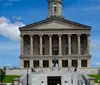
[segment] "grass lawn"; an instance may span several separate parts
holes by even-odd
[[[90,74],[87,76],[91,77],[96,78],[95,83],[98,83],[98,80],[100,80],[100,75],[96,74]]]
[[[20,78],[22,76],[14,75],[6,75],[6,76],[3,82],[6,83],[12,83],[15,78]]]

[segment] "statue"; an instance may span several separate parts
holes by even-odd
[[[53,67],[56,67],[57,61],[55,57],[54,56],[53,63]]]

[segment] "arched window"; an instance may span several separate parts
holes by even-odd
[[[58,4],[54,3],[54,15],[58,14],[57,13],[57,5]]]
[[[57,7],[55,5],[54,10],[54,15],[56,15],[57,11]]]

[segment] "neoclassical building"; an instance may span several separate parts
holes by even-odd
[[[56,58],[58,65],[61,68],[66,68],[70,66],[74,66],[80,68],[89,68],[90,66],[91,57],[90,52],[90,33],[91,27],[86,25],[85,25],[75,22],[67,20],[62,16],[62,4],[63,0],[48,0],[48,17],[44,20],[19,28],[21,35],[20,34],[21,40],[21,47],[20,64],[20,68],[26,68],[28,64],[29,68],[32,68],[30,67],[36,68],[38,67],[49,68],[53,65],[52,64],[54,57]]]

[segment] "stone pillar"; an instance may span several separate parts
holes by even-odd
[[[81,68],[81,59],[79,59],[78,62],[78,68]]]
[[[71,55],[71,34],[68,34],[68,55]]]
[[[39,60],[40,64],[39,62],[40,65],[38,66],[43,67],[43,60]]]
[[[30,54],[32,57],[33,53],[33,35],[30,35]]]
[[[42,41],[42,36],[44,35],[40,35],[40,55],[43,55],[42,50],[43,46]]]
[[[61,36],[63,35],[59,34],[58,37],[59,35],[59,55],[62,55],[62,41]]]
[[[21,58],[20,60],[20,68],[23,69],[24,67],[24,62]]]
[[[30,68],[33,68],[33,60],[30,60]]]
[[[87,62],[87,67],[90,68],[91,64],[91,59],[88,59]]]
[[[80,36],[82,35],[78,34],[78,55],[81,55],[81,49],[80,38]]]
[[[21,41],[21,55],[24,55],[24,38],[23,40],[24,35],[20,35]]]
[[[49,35],[49,55],[52,55],[52,35]]]
[[[62,68],[62,60],[59,60],[59,67]]]
[[[90,34],[87,34],[87,54],[90,55]]]
[[[68,60],[68,67],[72,66],[72,60]]]
[[[53,68],[52,67],[53,63],[52,65],[52,60],[49,60],[49,68]]]

